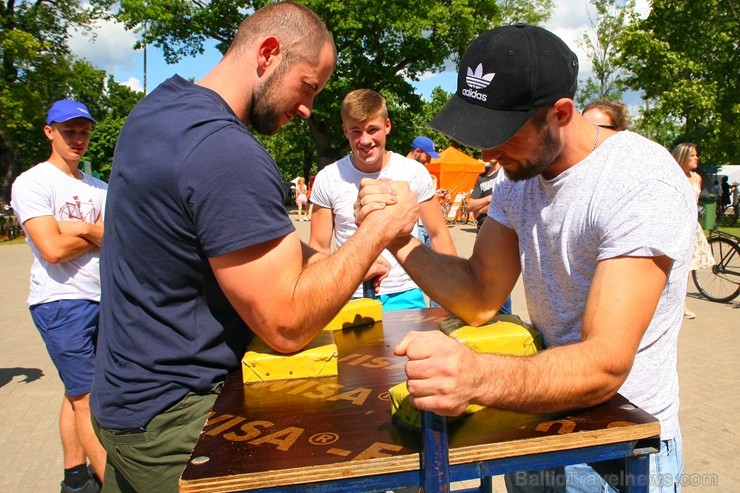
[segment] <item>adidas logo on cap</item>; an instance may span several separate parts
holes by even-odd
[[[467,85],[472,89],[467,88],[462,90],[462,95],[485,102],[487,99],[487,95],[479,92],[475,89],[483,89],[489,86],[496,73],[491,73],[483,74],[483,70],[482,63],[479,63],[474,72],[470,67],[467,68],[466,81]]]

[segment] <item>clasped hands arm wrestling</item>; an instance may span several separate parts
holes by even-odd
[[[407,383],[413,405],[420,409],[448,416],[460,415],[469,404],[479,404],[496,408],[539,413],[549,413],[598,405],[614,396],[629,374],[642,337],[650,322],[666,282],[672,262],[666,257],[645,258],[617,257],[598,263],[582,316],[581,340],[576,343],[547,349],[533,356],[508,356],[477,353],[439,331],[409,332],[395,348],[395,355],[408,357],[406,367]],[[436,253],[408,235],[395,237],[386,247],[425,293],[469,325],[483,325],[495,315],[513,288],[521,272],[518,238],[514,231],[489,218],[479,232],[470,259]],[[392,207],[400,184],[381,180],[363,179],[354,215],[359,226],[378,212]]]

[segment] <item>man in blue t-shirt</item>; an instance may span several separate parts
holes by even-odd
[[[226,56],[196,85],[176,76],[164,82],[134,108],[122,130],[116,148],[106,210],[106,231],[101,258],[102,293],[99,343],[91,405],[96,430],[109,454],[104,484],[113,491],[176,491],[178,480],[227,372],[237,369],[248,342],[254,333],[279,352],[294,352],[313,339],[349,299],[358,283],[387,273],[387,263],[375,263],[385,244],[398,235],[409,234],[417,218],[418,204],[405,183],[389,184],[398,202],[371,215],[342,250],[328,257],[302,244],[284,206],[281,175],[275,162],[247,129],[247,123],[260,133],[272,134],[297,115],[308,119],[315,95],[325,86],[334,68],[337,53],[331,36],[322,21],[309,9],[293,3],[275,3],[255,12],[242,23]]]

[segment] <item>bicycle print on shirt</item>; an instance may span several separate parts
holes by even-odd
[[[88,199],[87,202],[83,202],[78,196],[73,196],[74,202],[67,202],[59,209],[59,219],[69,221],[81,221],[90,223],[94,223],[97,216],[97,212],[92,199]]]

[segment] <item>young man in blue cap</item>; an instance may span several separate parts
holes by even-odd
[[[410,150],[406,157],[417,161],[426,167],[430,163],[432,158],[439,158],[440,156],[436,150],[436,146],[430,138],[425,136],[417,136],[412,142]],[[429,234],[420,219],[417,224],[418,230],[418,239],[431,248],[431,243]],[[435,195],[438,194],[438,185],[436,177],[430,174],[432,179],[435,190]]]
[[[440,157],[433,142],[429,137],[423,136],[417,136],[412,142],[410,151],[407,155],[408,158],[413,159],[426,166],[430,163],[432,158],[438,158]]]
[[[88,146],[94,120],[84,104],[70,100],[59,100],[51,106],[44,131],[52,147],[50,158],[18,176],[12,187],[12,207],[25,231],[27,240],[33,254],[29,300],[32,317],[64,384],[65,392],[61,407],[60,428],[64,457],[65,476],[61,493],[78,492],[88,493],[100,491],[99,483],[88,472],[87,459],[101,483],[107,457],[92,428],[89,405],[89,396],[93,380],[100,295],[99,254],[103,235],[103,211],[107,187],[105,183],[81,171],[78,166]]]
[[[677,338],[681,327],[696,216],[695,199],[685,176],[665,148],[634,133],[601,128],[585,120],[574,105],[579,60],[562,40],[543,28],[520,24],[488,30],[473,41],[461,59],[456,93],[429,125],[467,146],[482,149],[482,160],[497,159],[508,179],[498,183],[470,260],[444,255],[420,247],[414,238],[396,239],[387,247],[424,291],[465,322],[477,326],[491,319],[522,275],[530,320],[543,337],[546,349],[535,355],[517,358],[476,353],[440,332],[411,332],[396,346],[395,353],[410,359],[406,366],[411,403],[417,408],[445,415],[460,415],[470,403],[517,411],[553,413],[599,405],[619,393],[661,421],[661,451],[650,456],[650,469],[659,473],[660,481],[650,481],[650,492],[679,492],[683,465],[678,411]],[[507,476],[508,491],[609,492],[609,486],[589,465],[581,464],[549,471],[523,472]],[[381,183],[366,182],[358,199],[358,223],[386,197]]]

